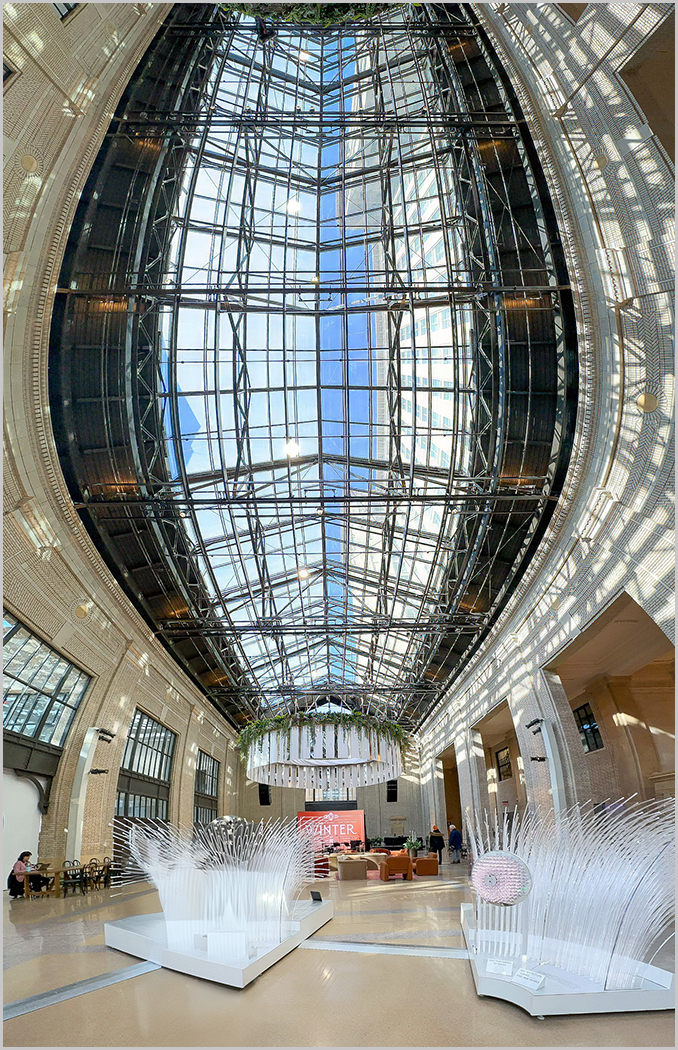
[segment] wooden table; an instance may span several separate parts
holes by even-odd
[[[25,888],[24,895],[26,899],[30,899],[31,894],[30,885],[30,875],[39,873],[42,877],[54,878],[53,886],[40,891],[40,895],[52,895],[59,898],[61,886],[61,876],[64,870],[69,871],[74,869],[50,869],[40,870],[36,869],[24,873],[24,886]]]
[[[41,870],[35,868],[29,872],[24,873],[25,898],[29,899],[31,893],[29,880],[31,874],[37,874],[54,879],[53,885],[50,888],[40,891],[40,895],[51,895],[56,897],[60,897],[61,887],[61,875],[80,872],[83,868],[63,867],[59,869],[47,869]],[[113,866],[112,864],[106,864],[101,867],[101,877],[105,888],[106,880],[110,880],[110,876]]]

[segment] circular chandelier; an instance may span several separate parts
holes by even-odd
[[[247,777],[254,781],[280,787],[331,789],[342,789],[367,786],[398,778],[402,770],[401,743],[371,726],[343,725],[319,721],[309,725],[272,727],[261,732],[251,741],[247,753]]]

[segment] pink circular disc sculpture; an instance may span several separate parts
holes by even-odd
[[[481,899],[489,903],[506,906],[515,905],[525,898],[530,891],[532,884],[529,868],[518,856],[507,851],[494,850],[480,856],[473,865],[471,879],[474,888]]]

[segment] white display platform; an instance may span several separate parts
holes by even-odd
[[[232,956],[232,950],[237,944],[238,934],[195,935],[194,942],[206,945],[179,951],[168,948],[168,933],[164,913],[127,917],[104,925],[105,945],[129,954],[193,976],[240,988],[244,987],[333,918],[333,902],[329,901],[316,902],[304,900],[295,902],[291,921],[285,924],[286,939],[272,946],[259,949],[252,958]],[[219,944],[214,944],[214,954],[208,950],[207,940],[226,937],[230,939],[228,955],[234,959],[227,963],[219,960]]]
[[[639,967],[645,975],[640,988],[608,990],[584,977],[528,960],[474,953],[474,906],[470,903],[461,903],[461,925],[468,948],[477,995],[500,998],[518,1005],[531,1015],[542,1018],[548,1015],[558,1015],[675,1009],[674,974],[649,965]],[[543,976],[544,982],[539,988],[533,989],[514,982],[516,972],[522,968]],[[488,972],[488,963],[497,970],[505,966],[509,973]]]

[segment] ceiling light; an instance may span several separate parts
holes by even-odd
[[[319,275],[315,275],[310,278],[311,283],[315,284],[319,283],[320,279]]]
[[[284,447],[286,455],[289,457],[295,457],[299,455],[300,449],[299,444],[295,440],[291,439],[286,442]]]
[[[300,50],[298,54],[298,60],[302,62],[308,62],[311,58],[311,54],[304,50]]]
[[[291,214],[296,214],[300,212],[301,206],[300,202],[298,198],[293,198],[287,201],[286,208],[287,212]]]
[[[297,576],[298,574],[299,579],[304,579],[308,578],[309,574],[309,570],[303,567],[298,569]]]
[[[293,734],[288,730],[273,729],[265,731],[252,741],[245,758],[248,780],[293,788],[325,788],[344,791],[348,788],[368,786],[397,778],[402,772],[402,756],[400,744],[379,726],[379,720],[374,719],[371,727],[353,725],[337,728],[330,722],[331,732],[325,733],[327,714],[320,709],[315,715],[315,726],[302,725]]]
[[[656,411],[659,404],[657,397],[652,393],[645,391],[640,394],[636,399],[636,403],[642,412],[649,413]]]

